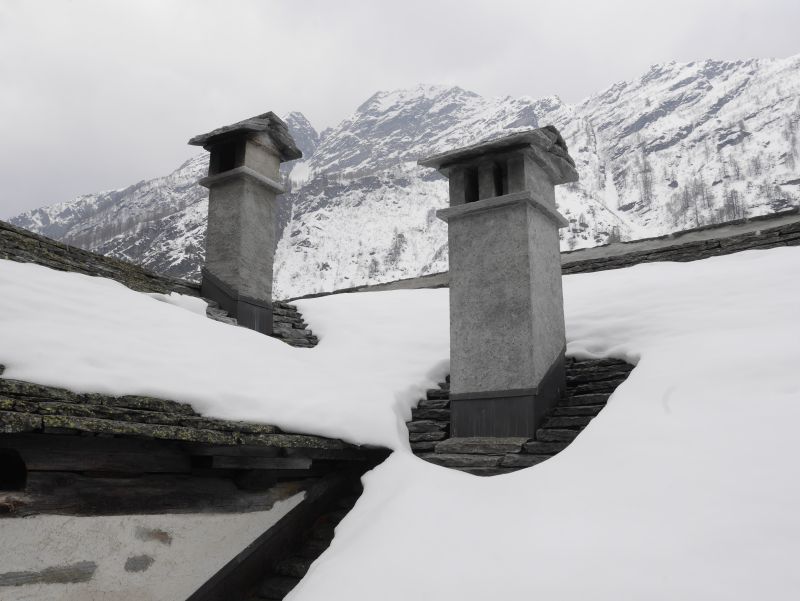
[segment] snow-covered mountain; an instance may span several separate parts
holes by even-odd
[[[523,129],[552,124],[561,130],[577,163],[581,181],[558,189],[557,200],[571,227],[561,232],[563,249],[590,246],[616,238],[633,239],[751,215],[768,213],[800,203],[800,55],[786,59],[756,59],[736,62],[706,61],[657,65],[637,80],[618,83],[574,106],[556,98],[485,98],[457,87],[427,86],[375,94],[338,126],[319,134],[300,112],[285,117],[305,157],[283,167],[291,190],[285,195],[275,269],[275,295],[283,297],[442,271],[447,268],[446,228],[434,215],[447,202],[446,181],[415,163],[422,156]],[[202,261],[207,192],[195,184],[208,167],[206,155],[189,160],[170,175],[119,190],[92,195],[20,215],[12,223],[82,247],[139,262],[156,271],[175,276],[196,278]]]

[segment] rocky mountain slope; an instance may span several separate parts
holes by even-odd
[[[566,105],[557,98],[486,98],[456,87],[428,86],[375,94],[338,126],[319,134],[300,112],[285,117],[305,157],[284,167],[290,190],[285,197],[275,269],[276,298],[442,271],[447,268],[446,228],[435,216],[435,210],[446,205],[446,181],[415,163],[425,155],[523,129],[552,124],[561,130],[580,171],[580,182],[558,189],[558,203],[571,225],[561,233],[563,249],[660,234],[749,215],[759,215],[800,203],[800,55],[782,60],[756,59],[736,62],[706,61],[657,65],[635,81],[618,83],[576,105]],[[91,195],[20,215],[12,223],[93,250],[139,262],[156,271],[179,277],[196,278],[202,261],[207,192],[195,184],[208,167],[206,155],[189,160],[170,175],[119,190]]]

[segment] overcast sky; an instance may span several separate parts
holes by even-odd
[[[615,82],[637,77],[653,63],[713,58],[786,57],[800,52],[800,0],[557,0],[479,1],[217,0],[96,0],[0,0],[0,219],[28,209],[68,200],[79,194],[126,186],[139,180],[167,174],[198,150],[185,144],[190,136],[270,109],[280,114],[301,110],[318,129],[337,124],[376,91],[430,83],[454,84],[488,96],[555,95],[573,103]]]

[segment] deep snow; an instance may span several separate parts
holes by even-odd
[[[513,474],[482,479],[429,464],[409,454],[403,422],[414,399],[447,372],[447,290],[426,290],[336,295],[297,303],[322,342],[316,349],[296,349],[257,334],[216,322],[99,279],[0,260],[0,362],[8,366],[5,376],[96,392],[150,394],[191,401],[197,409],[218,416],[259,419],[291,429],[389,446],[399,451],[365,477],[365,494],[337,529],[334,542],[291,596],[291,600],[524,599],[796,599],[800,593],[800,574],[794,565],[800,554],[800,480],[797,476],[800,412],[800,277],[800,247],[747,252],[685,264],[657,263],[564,278],[568,354],[624,358],[638,365],[605,408],[570,447],[549,461]]]

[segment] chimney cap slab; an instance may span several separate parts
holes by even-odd
[[[201,146],[207,149],[219,143],[231,141],[238,138],[247,138],[264,131],[268,134],[278,150],[282,162],[302,158],[302,153],[298,148],[290,134],[286,123],[271,111],[266,113],[215,129],[209,132],[192,137],[189,141],[189,145]]]
[[[552,176],[555,184],[577,181],[578,177],[573,159],[569,154],[565,141],[557,129],[550,125],[545,127],[515,133],[431,156],[417,161],[421,166],[434,168],[441,171],[456,166],[466,164],[491,155],[516,151],[532,153],[537,163],[541,163]]]

